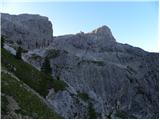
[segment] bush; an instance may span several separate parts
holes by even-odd
[[[94,108],[93,109],[93,104],[91,103],[89,103],[88,109],[88,113],[89,119],[96,119],[97,118],[97,114]]]
[[[56,93],[57,92],[61,90],[62,90],[66,89],[64,88],[67,87],[67,85],[64,81],[60,80],[53,80],[53,87]]]
[[[78,97],[85,101],[88,101],[89,99],[89,97],[87,93],[82,93],[78,92]]]

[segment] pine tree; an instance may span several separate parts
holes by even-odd
[[[1,38],[1,48],[5,47],[4,46],[5,37],[2,35]]]
[[[16,52],[16,57],[17,59],[21,59],[22,52],[22,48],[20,47],[19,46]]]
[[[97,119],[97,114],[94,108],[93,109],[93,104],[91,103],[89,103],[88,109],[88,113],[89,119]]]
[[[42,65],[41,70],[43,72],[47,74],[51,74],[52,73],[52,69],[51,68],[49,59],[46,57],[45,58],[45,59]]]

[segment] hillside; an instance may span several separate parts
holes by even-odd
[[[1,74],[2,80],[1,84],[2,92],[2,118],[60,118],[58,114],[53,111],[54,110],[49,107],[49,105],[46,101],[42,96],[48,93],[47,92],[47,91],[50,84],[54,84],[53,79],[40,72],[30,65],[26,63],[21,60],[18,60],[12,55],[4,49],[1,50],[2,60],[2,70]]]

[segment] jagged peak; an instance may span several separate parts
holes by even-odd
[[[104,25],[100,27],[99,26],[96,30],[95,28],[92,32],[87,33],[87,34],[96,36],[98,40],[99,39],[100,40],[104,40],[116,42],[116,41],[113,35],[112,34],[111,30],[108,26]]]
[[[102,26],[92,31],[91,33],[100,34],[102,34],[111,33],[111,32],[110,28],[105,25]]]

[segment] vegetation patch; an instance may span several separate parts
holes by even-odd
[[[16,59],[14,55],[10,54],[9,52],[4,49],[1,49],[1,55],[2,67],[6,69],[14,74],[21,80],[28,85],[33,89],[39,93],[41,95],[45,97],[48,93],[48,89],[56,87],[54,88],[57,90],[62,89],[64,85],[62,82],[55,82],[50,75],[46,75],[45,73],[39,71],[31,65],[19,59]],[[12,66],[13,66],[14,70],[9,67]],[[58,86],[59,85],[61,86]]]
[[[53,49],[49,49],[51,50],[48,50],[48,55],[46,56],[48,59],[53,58],[55,58],[59,56],[60,54],[60,50]]]
[[[105,65],[104,61],[99,61],[87,60],[83,60],[79,62],[78,65],[80,65],[82,63],[86,63],[91,64],[89,63],[95,64],[99,66],[104,66]]]
[[[36,54],[32,54],[31,60],[32,59],[37,60],[42,59],[42,57]]]
[[[97,119],[97,114],[94,108],[92,103],[89,103],[88,109],[88,113],[89,119]]]
[[[83,93],[79,92],[78,92],[77,96],[83,100],[84,101],[88,101],[89,99],[89,97],[87,93],[81,92]]]
[[[64,81],[60,80],[53,80],[53,87],[55,91],[56,92],[66,90],[64,89],[68,86],[67,85]]]
[[[23,115],[26,115],[36,119],[37,118],[59,118],[59,116],[52,110],[37,96],[29,90],[24,86],[22,81],[18,81],[9,74],[2,72],[2,92],[8,95],[13,97],[16,101],[20,107],[22,109],[16,112]],[[7,104],[5,98],[3,97],[1,97],[5,100],[2,100],[3,110],[4,112],[6,109],[5,105]]]

